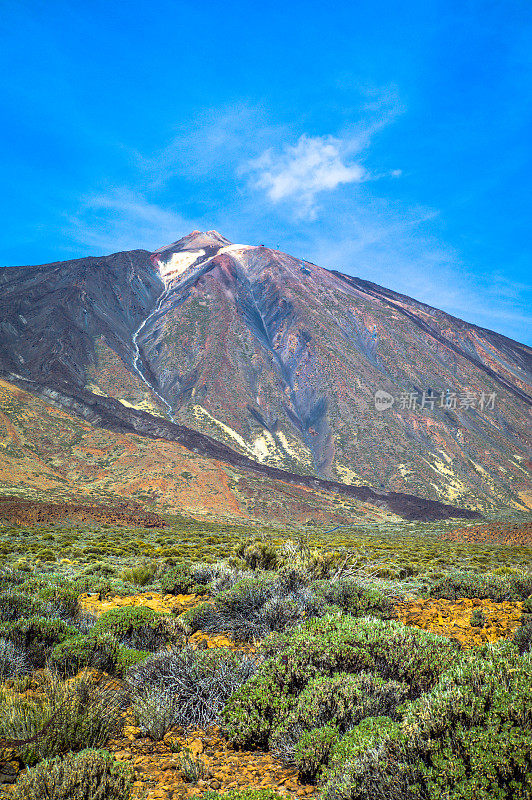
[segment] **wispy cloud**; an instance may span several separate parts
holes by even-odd
[[[106,253],[138,248],[152,250],[176,239],[184,232],[195,228],[194,222],[185,218],[181,215],[150,202],[138,193],[125,189],[114,189],[106,193],[94,194],[83,199],[76,214],[68,218],[65,233],[72,239],[91,248],[95,251]]]
[[[302,134],[295,145],[286,145],[279,151],[269,148],[259,158],[249,161],[246,168],[252,175],[251,181],[256,188],[265,190],[268,198],[274,203],[288,200],[295,204],[298,214],[314,220],[317,212],[317,197],[321,192],[335,190],[339,185],[354,182],[358,183],[366,179],[367,173],[362,165],[347,160],[345,153],[345,144],[340,140],[331,136],[310,136]]]
[[[180,125],[167,145],[152,154],[144,154],[137,151],[132,152],[133,161],[152,189],[161,189],[176,177],[195,180],[212,179],[213,175],[221,170],[230,170],[233,180],[235,167],[243,159],[243,149],[249,157],[260,153],[272,139],[278,139],[283,133],[283,126],[269,124],[260,109],[250,107],[243,102],[232,106],[205,110],[194,118]]]

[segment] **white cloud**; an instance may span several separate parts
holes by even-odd
[[[348,145],[341,140],[330,136],[319,136],[313,137],[303,134],[294,145],[285,145],[279,153],[270,148],[256,159],[249,161],[245,169],[252,174],[252,183],[256,188],[265,190],[270,202],[290,201],[294,203],[300,216],[312,219],[316,217],[317,209],[316,197],[319,193],[336,189],[340,184],[359,183],[368,177],[365,169],[359,163],[349,163],[347,157]]]
[[[105,193],[97,194],[84,198],[77,213],[69,218],[66,233],[74,240],[104,254],[131,249],[142,249],[153,250],[165,244],[176,240],[196,227],[195,223],[172,211],[164,209],[148,201],[140,194],[124,189],[115,189]]]

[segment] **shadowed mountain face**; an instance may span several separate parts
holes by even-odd
[[[368,282],[333,272],[267,248],[233,244],[215,231],[197,232],[155,252],[137,251],[36,267],[8,268],[0,271],[0,369],[5,376],[35,381],[35,391],[58,388],[62,397],[93,398],[108,426],[122,415],[116,409],[126,406],[129,421],[139,433],[148,413],[167,419],[158,435],[171,439],[170,430],[187,428],[217,440],[249,463],[334,482],[377,489],[381,496],[405,493],[464,507],[526,507],[530,502],[528,463],[532,351],[523,345]]]

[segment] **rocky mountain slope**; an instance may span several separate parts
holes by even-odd
[[[398,516],[389,509],[385,499],[365,501],[341,493],[271,478],[266,474],[246,469],[195,452],[190,441],[187,446],[155,436],[139,436],[132,430],[110,430],[67,412],[56,402],[49,402],[0,379],[0,495],[8,496],[0,505],[0,522],[18,497],[19,522],[49,521],[49,508],[45,501],[59,500],[70,510],[62,512],[62,518],[102,521],[117,525],[117,503],[126,500],[124,516],[132,523],[131,508],[138,504],[162,512],[181,513],[201,519],[230,521],[243,524],[266,523],[277,526],[315,524],[335,525],[396,520]],[[449,516],[452,512],[445,507],[411,498],[400,505],[401,515],[429,519]],[[137,524],[146,527],[146,512],[135,511]],[[200,449],[201,439],[197,434],[195,451]],[[93,504],[89,514],[85,504]],[[124,407],[124,413],[135,413]]]
[[[529,465],[532,349],[371,283],[322,268],[262,246],[234,245],[215,231],[194,233],[153,253],[141,250],[34,267],[13,267],[0,270],[0,372],[12,383],[51,399],[101,425],[169,439],[194,448],[200,440],[207,454],[278,478],[277,469],[308,485],[346,484],[348,493],[375,490],[375,503],[384,496],[409,495],[469,508],[526,507],[530,505]],[[194,440],[194,431],[210,438]]]

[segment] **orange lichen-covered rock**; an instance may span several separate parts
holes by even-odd
[[[486,599],[473,599],[463,598],[455,601],[443,599],[413,599],[398,603],[395,607],[397,618],[405,624],[414,625],[428,631],[454,639],[466,648],[480,645],[486,642],[494,642],[501,638],[509,638],[518,626],[522,615],[522,602],[503,602],[499,603]],[[474,625],[473,610],[481,610],[484,620],[482,627]]]
[[[196,594],[188,595],[165,595],[153,591],[124,596],[118,596],[101,600],[98,594],[85,593],[80,596],[80,603],[82,610],[98,616],[107,611],[116,608],[133,605],[144,606],[163,613],[180,613],[192,607],[201,601]]]

